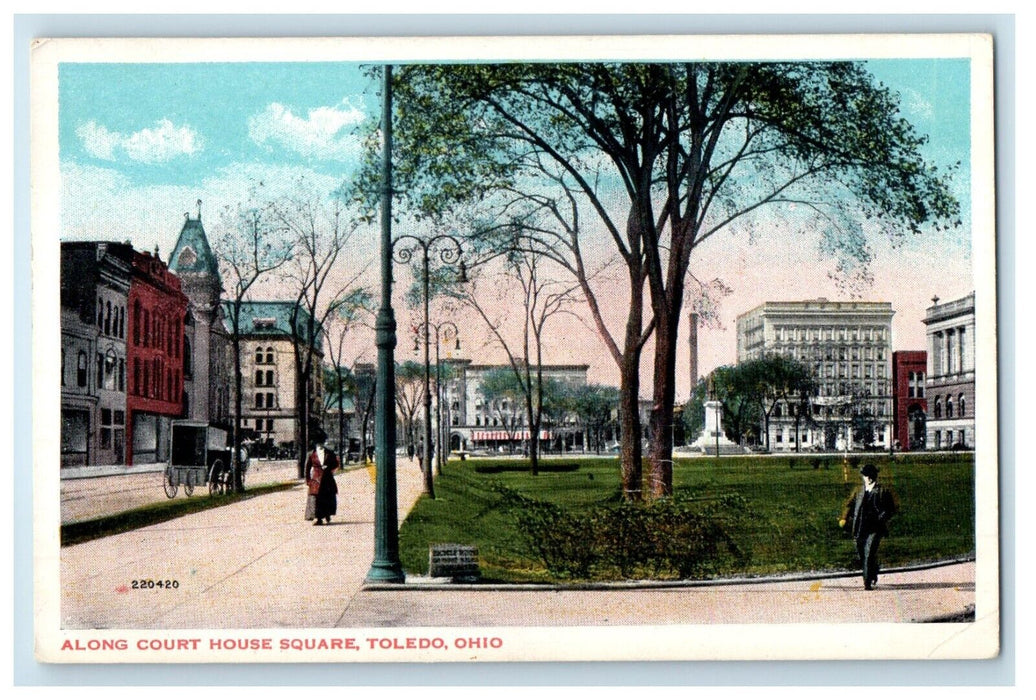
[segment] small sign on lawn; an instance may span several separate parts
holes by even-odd
[[[476,580],[481,576],[478,561],[478,550],[475,546],[455,544],[431,544],[430,551],[429,576],[434,578],[439,577],[449,577],[455,580]]]

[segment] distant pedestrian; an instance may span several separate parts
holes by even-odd
[[[307,459],[307,477],[308,493],[306,513],[306,520],[314,520],[313,524],[317,526],[330,523],[337,510],[337,486],[333,474],[339,467],[339,460],[333,451],[325,447],[323,436],[318,435],[314,441],[313,448]]]
[[[878,469],[875,465],[867,463],[860,470],[862,483],[857,487],[846,501],[839,524],[843,528],[848,528],[854,538],[861,563],[864,586],[865,590],[872,590],[877,583],[879,567],[878,550],[882,538],[888,535],[888,523],[898,510],[897,498],[890,488],[877,483]]]
[[[412,462],[414,460],[415,452],[415,448],[413,443],[408,443],[407,450],[408,460]]]

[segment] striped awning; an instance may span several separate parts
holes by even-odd
[[[528,440],[530,437],[530,432],[527,430],[510,433],[506,431],[474,431],[471,438],[476,441],[495,441],[518,440]],[[549,431],[540,431],[540,440],[546,440],[553,439]]]

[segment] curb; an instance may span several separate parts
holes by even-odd
[[[625,590],[645,590],[717,587],[733,585],[749,585],[837,579],[861,575],[859,570],[844,570],[832,572],[802,572],[777,576],[741,577],[688,581],[634,581],[568,584],[548,584],[452,583],[450,579],[413,576],[403,583],[383,583],[365,582],[360,589],[364,591],[491,591],[548,591],[559,592]],[[901,573],[927,570],[976,561],[975,556],[971,554],[963,557],[882,569],[882,574]]]

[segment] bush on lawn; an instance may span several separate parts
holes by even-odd
[[[609,577],[616,573],[626,579],[644,576],[655,578],[702,578],[716,571],[721,558],[730,557],[741,564],[747,560],[747,553],[731,538],[732,525],[744,516],[744,500],[735,495],[712,499],[687,497],[667,498],[644,504],[621,501],[576,512],[526,496],[513,489],[498,484],[494,489],[500,495],[499,506],[513,517],[527,549],[553,576],[577,578]]]

